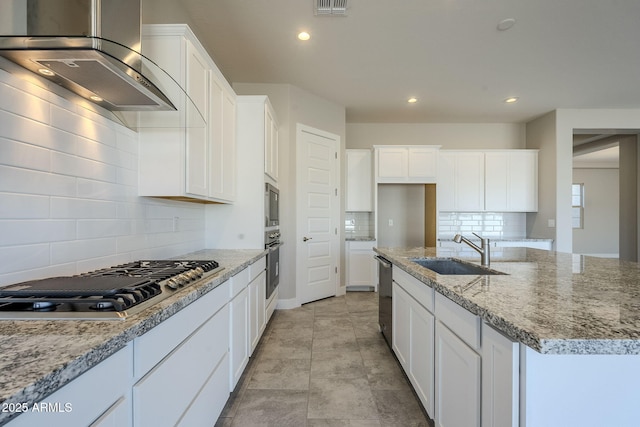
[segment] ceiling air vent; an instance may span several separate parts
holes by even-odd
[[[348,0],[314,0],[315,5],[314,9],[316,15],[335,15],[346,16]]]

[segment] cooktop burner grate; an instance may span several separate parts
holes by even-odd
[[[19,283],[0,288],[0,319],[27,318],[39,319],[60,318],[99,318],[124,318],[133,313],[132,308],[138,312],[173,294],[173,291],[198,279],[205,274],[211,275],[222,269],[216,261],[142,260],[94,271],[76,276],[56,277]]]

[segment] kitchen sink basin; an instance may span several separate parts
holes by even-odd
[[[443,259],[429,259],[419,258],[417,259],[411,259],[411,261],[437,273],[443,275],[504,275],[505,273],[500,272],[484,267],[452,259],[445,258]]]

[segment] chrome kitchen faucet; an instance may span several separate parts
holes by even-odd
[[[488,238],[484,238],[474,232],[473,234],[477,236],[481,241],[481,248],[460,234],[456,234],[454,238],[454,242],[459,243],[463,242],[467,244],[475,250],[481,255],[481,265],[486,266],[490,266],[490,251],[489,240]]]

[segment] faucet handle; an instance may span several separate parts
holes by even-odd
[[[476,236],[484,243],[486,242],[487,243],[489,242],[489,238],[485,238],[474,232],[471,233],[474,234]]]

